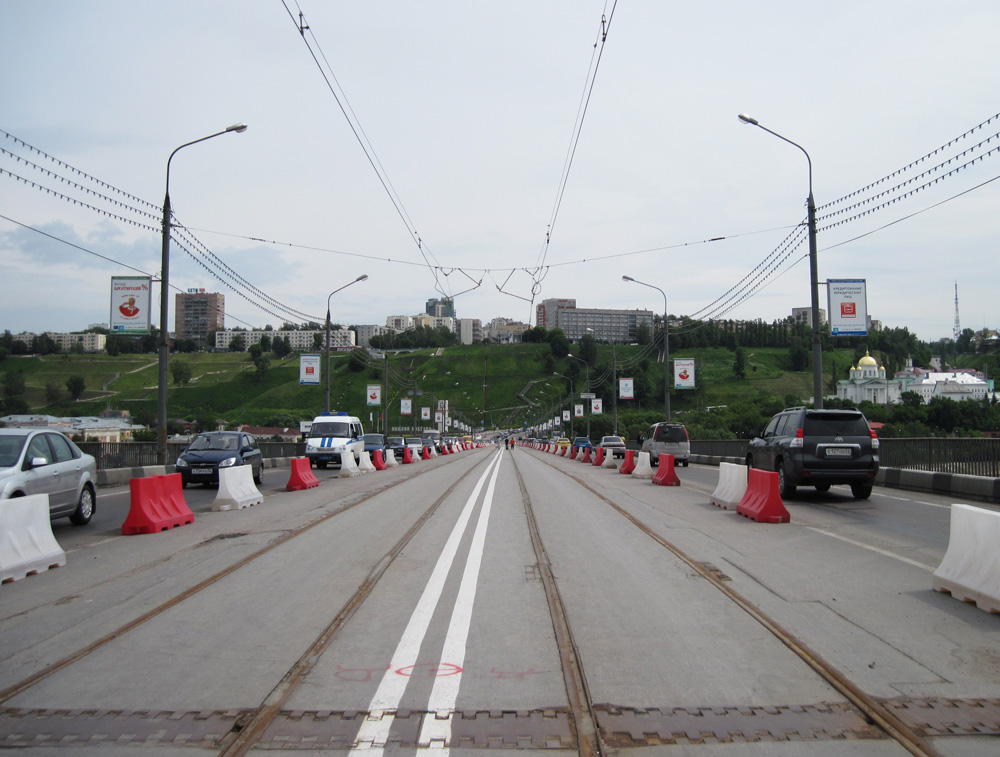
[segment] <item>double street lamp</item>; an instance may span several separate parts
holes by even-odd
[[[331,314],[330,309],[332,296],[342,290],[355,283],[367,280],[368,274],[363,274],[354,280],[340,287],[329,294],[326,315],[325,329],[326,333],[325,344],[325,362],[324,366],[325,384],[325,396],[324,409],[328,414],[330,410],[330,352],[331,330]]]
[[[169,248],[171,223],[170,219],[171,213],[169,190],[170,164],[175,154],[185,147],[228,133],[241,133],[246,131],[248,127],[244,122],[227,127],[221,131],[181,145],[172,151],[168,159],[166,169],[166,187],[162,223],[160,310],[160,331],[158,377],[157,451],[159,465],[167,465],[167,384],[169,341]]]
[[[574,392],[572,379],[568,376],[557,372],[553,372],[553,375],[562,377],[569,381],[570,387],[569,397],[570,415],[570,435],[571,443],[574,436],[574,411],[573,402]]]
[[[663,295],[664,301],[663,329],[664,353],[664,407],[665,419],[667,422],[671,421],[670,396],[669,393],[669,342],[667,318],[667,297],[664,291],[658,287],[635,279],[626,275],[622,276],[623,281],[635,283],[657,290]]]
[[[585,360],[569,353],[567,356],[584,364],[586,369],[587,393],[591,394],[591,387],[589,375],[589,363]],[[590,424],[591,418],[591,412],[587,411],[587,436],[590,440],[591,428]],[[589,403],[593,398],[587,398]]]
[[[823,409],[822,362],[822,356],[820,336],[820,318],[819,297],[816,210],[813,193],[811,159],[808,153],[802,146],[762,125],[754,118],[744,113],[738,115],[740,122],[755,126],[798,148],[806,157],[808,165],[809,192],[807,199],[807,220],[808,226],[811,292],[813,382],[814,408]]]

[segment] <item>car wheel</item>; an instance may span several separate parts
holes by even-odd
[[[830,484],[816,484],[815,489],[819,492],[825,492],[830,490],[831,486]]]
[[[262,484],[262,480],[263,464],[261,464],[254,474],[253,477],[255,484],[260,485]]]
[[[182,489],[186,489],[188,485],[188,482],[182,478]]]
[[[754,461],[752,456],[748,455],[745,462],[746,463],[746,467],[749,469],[755,468]]]
[[[689,466],[689,462],[688,460],[684,460],[682,463],[683,467],[685,467],[685,468]]]
[[[783,462],[779,462],[777,466],[777,470],[779,478],[779,496],[783,499],[794,497],[797,487],[789,481],[785,466]]]
[[[93,489],[89,485],[85,485],[81,492],[79,501],[76,509],[70,517],[72,523],[79,526],[86,525],[90,521],[95,510],[95,497]]]
[[[852,483],[851,488],[852,494],[855,499],[864,500],[869,498],[872,492],[873,486],[869,483]]]

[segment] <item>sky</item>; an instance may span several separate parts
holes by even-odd
[[[186,246],[171,245],[170,284],[225,294],[227,328],[324,320],[328,299],[334,324],[384,324],[388,315],[416,315],[432,297],[454,296],[458,318],[534,320],[534,306],[547,298],[575,298],[578,307],[665,310],[661,292],[621,280],[624,274],[663,290],[671,315],[773,321],[810,304],[808,249],[802,229],[810,177],[805,154],[794,146],[736,118],[742,111],[808,152],[818,213],[818,279],[865,279],[869,316],[931,342],[953,334],[956,283],[962,328],[1000,327],[995,269],[1000,231],[1000,44],[1000,3],[916,0],[674,3],[661,0],[513,0],[502,3],[445,1],[344,3],[331,0],[176,0],[165,4],[114,0],[4,0],[0,13],[0,330],[74,331],[109,321],[111,276],[159,275],[166,162],[176,147],[244,121],[249,129],[185,147],[171,159],[169,192],[176,222],[187,228]]]

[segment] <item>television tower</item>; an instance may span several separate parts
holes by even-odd
[[[957,279],[955,285],[955,316],[953,330],[954,339],[957,343],[961,335],[961,329],[959,315],[959,303],[957,285]]]

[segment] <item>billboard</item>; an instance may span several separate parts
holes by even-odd
[[[431,414],[430,416],[431,411],[431,407],[421,407],[421,420],[430,420]]]
[[[681,389],[688,388],[695,388],[695,363],[694,359],[674,359],[674,380],[675,388]]]
[[[369,384],[366,391],[367,405],[372,406],[381,406],[381,385],[373,385]]]
[[[300,357],[300,385],[319,385],[320,381],[321,365],[321,355],[317,354],[302,354]]]
[[[113,334],[148,334],[150,330],[151,277],[111,277],[110,332]]]
[[[584,417],[584,404],[574,404],[574,417],[579,418]]]
[[[591,400],[592,406],[591,413],[597,415],[603,414],[603,399],[596,398]]]
[[[828,311],[830,315],[831,336],[865,336],[868,332],[867,325],[866,280],[862,279],[854,280],[836,280],[830,279],[828,283]]]
[[[400,415],[412,415],[412,400],[409,398],[402,398],[401,400],[401,404]]]
[[[621,378],[619,381],[619,399],[634,399],[634,378]]]

